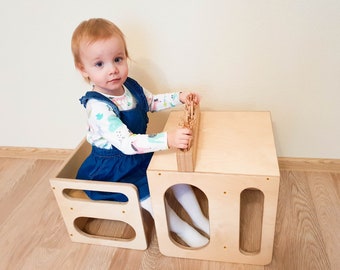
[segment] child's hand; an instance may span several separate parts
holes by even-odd
[[[193,92],[181,92],[179,96],[179,98],[182,103],[186,103],[187,97],[191,95],[192,98],[195,104],[199,104],[200,100],[200,96],[197,93]]]
[[[168,132],[167,135],[168,144],[169,148],[174,148],[187,149],[191,138],[192,138],[192,132],[190,129],[186,128],[179,128],[179,129],[172,131]]]

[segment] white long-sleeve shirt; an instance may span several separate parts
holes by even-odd
[[[87,139],[89,143],[103,149],[111,149],[113,145],[122,152],[129,155],[135,154],[139,154],[158,151],[168,149],[167,138],[167,133],[165,132],[150,135],[146,134],[133,134],[128,128],[105,102],[99,101],[95,99],[90,99],[87,104],[86,109],[88,117],[88,128]],[[153,94],[144,88],[142,88],[147,99],[150,111],[154,112],[174,107],[181,103],[179,99],[179,92],[153,95]],[[113,96],[105,95],[115,103],[120,111],[133,109],[136,105],[136,101],[129,90],[124,85],[124,94],[120,96]]]

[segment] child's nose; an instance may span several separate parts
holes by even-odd
[[[115,64],[111,64],[109,73],[112,74],[116,74],[118,71],[118,69],[116,65]]]

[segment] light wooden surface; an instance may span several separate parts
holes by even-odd
[[[62,163],[60,156],[51,150],[51,156],[56,156],[56,160],[40,158],[36,155],[32,158],[20,158],[21,149],[15,149],[16,158],[0,157],[0,269],[57,270],[91,269],[102,270],[110,269],[177,270],[193,269],[198,270],[239,270],[262,269],[271,270],[340,269],[340,236],[339,232],[340,216],[340,170],[338,161],[310,160],[285,160],[285,165],[281,171],[280,191],[277,216],[273,262],[266,266],[256,266],[166,257],[160,254],[154,232],[150,244],[146,251],[137,251],[103,246],[73,243],[69,239],[68,234],[49,183],[49,179],[57,172]],[[94,222],[90,229],[94,231],[109,230],[119,230],[117,226],[113,226],[109,223],[98,224]],[[332,172],[327,172],[328,164],[332,163]]]
[[[278,175],[278,166],[270,116],[270,112],[235,112],[221,111],[217,112],[209,111],[201,111],[198,135],[197,149],[195,169],[196,172],[225,173],[264,175]],[[164,170],[177,171],[177,163],[175,150],[158,152],[153,155],[158,157],[153,158],[148,169],[155,170],[161,168]],[[172,111],[163,130],[171,129],[177,125],[182,112],[178,111]],[[238,121],[234,121],[236,117]],[[252,132],[252,136],[248,135]]]
[[[79,181],[74,179],[79,168],[91,151],[91,146],[84,138],[81,143],[64,163],[54,178],[50,179],[51,186],[57,201],[70,237],[72,241],[76,242],[111,246],[125,248],[129,248],[143,250],[147,248],[146,228],[147,224],[143,217],[140,207],[137,188],[133,184],[97,181]],[[109,233],[93,234],[88,229],[93,219],[97,221],[108,221],[126,225],[132,233],[129,235],[122,233],[122,235]],[[85,194],[84,190],[88,190],[106,192],[114,192],[124,194],[128,202],[96,201],[92,200]]]
[[[195,105],[191,101],[189,105],[190,106],[186,105],[184,113],[184,118],[182,126],[179,122],[180,126],[188,128],[192,131],[192,138],[189,143],[188,149],[176,149],[177,165],[177,170],[183,172],[193,172],[195,169],[196,158],[197,148],[198,137],[200,117],[200,109],[199,105]],[[177,128],[177,125],[174,127],[172,128]]]
[[[137,188],[133,184],[91,181],[78,181],[74,179],[58,178],[54,178],[50,180],[53,190],[69,234],[72,241],[76,242],[101,245],[105,245],[117,247],[144,250],[147,248],[147,241],[144,227],[146,224],[143,220],[140,207]],[[124,223],[131,226],[132,233],[130,236],[118,235],[113,236],[109,233],[103,235],[93,234],[87,230],[86,226],[92,221],[92,219]],[[123,194],[128,198],[128,202],[95,201],[85,197],[85,193],[81,196],[70,196],[68,191],[73,191],[75,190],[79,192],[83,190],[91,190],[105,192],[115,192]]]
[[[186,258],[203,259],[217,261],[266,265],[271,261],[273,248],[279,186],[279,171],[273,134],[270,113],[266,112],[203,111],[201,111],[198,129],[196,166],[193,172],[180,172],[172,165],[178,156],[171,151],[165,152],[158,152],[154,154],[147,172],[160,251],[165,255]],[[188,248],[181,245],[173,238],[169,232],[164,201],[165,194],[173,185],[187,183],[199,189],[205,194],[207,202],[210,228],[210,240],[208,244],[196,249]],[[180,112],[175,111],[170,113],[165,129],[174,129],[180,118]],[[261,193],[266,199],[261,201],[252,195],[254,189]],[[262,222],[254,222],[257,215]],[[258,241],[247,241],[252,238]],[[252,216],[248,212],[257,213]],[[246,243],[255,242],[250,245]]]
[[[0,157],[13,158],[19,158],[17,157],[24,158],[32,159],[36,158],[38,159],[53,160],[64,160],[68,158],[73,151],[73,149],[59,149],[45,148],[23,147],[0,146]]]

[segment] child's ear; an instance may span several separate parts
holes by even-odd
[[[77,64],[76,67],[77,69],[81,74],[84,78],[89,78],[89,76],[87,72],[85,70],[83,65],[81,64]]]

